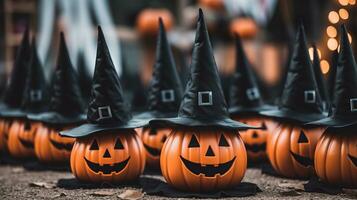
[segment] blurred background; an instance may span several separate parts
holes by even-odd
[[[313,44],[317,45],[319,53],[322,72],[327,80],[331,69],[336,65],[332,55],[339,49],[339,25],[343,23],[347,26],[351,43],[356,53],[357,23],[357,9],[356,0],[168,0],[0,0],[0,91],[5,87],[8,75],[11,71],[17,48],[21,40],[26,25],[30,26],[32,35],[36,37],[38,52],[49,82],[56,60],[60,30],[65,32],[71,59],[79,74],[84,95],[88,95],[90,88],[90,78],[94,70],[96,49],[97,25],[102,25],[111,53],[113,61],[122,80],[128,100],[132,102],[135,109],[139,110],[145,107],[146,97],[146,89],[150,81],[155,57],[156,34],[158,25],[157,20],[159,16],[163,18],[180,75],[184,85],[187,78],[197,15],[199,7],[203,8],[223,86],[226,93],[229,88],[230,79],[235,68],[235,58],[234,33],[239,33],[243,39],[244,47],[252,67],[257,76],[265,98],[271,102],[279,93],[288,63],[289,52],[294,41],[296,27],[301,21],[305,26],[309,48]]]

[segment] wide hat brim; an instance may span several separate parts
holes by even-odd
[[[325,126],[332,128],[345,128],[356,125],[357,123],[357,121],[356,116],[352,117],[340,116],[329,116],[331,117],[324,118],[319,120],[306,123],[306,125],[310,125]]]
[[[29,114],[28,113],[27,118],[34,121],[38,121],[50,124],[72,124],[81,123],[86,121],[86,116],[85,114],[81,114],[72,116],[65,116],[60,114],[56,112],[44,112],[46,113],[34,114]]]
[[[0,115],[1,117],[12,118],[26,118],[28,113],[27,113],[24,111],[20,109],[16,109],[6,108],[8,109],[4,109],[0,111]]]
[[[259,129],[259,127],[252,126],[233,120],[229,118],[215,119],[199,119],[183,117],[177,117],[173,118],[155,119],[154,119],[150,121],[150,126],[174,126],[195,127],[215,127],[225,129],[238,130],[255,129]]]
[[[306,123],[319,120],[327,117],[326,116],[326,115],[318,113],[306,113],[298,112],[294,110],[288,109],[279,109],[275,110],[265,111],[260,112],[260,114],[266,116],[276,118],[283,120],[289,120],[296,121],[302,123]]]
[[[115,123],[111,124],[97,124],[87,123],[72,129],[60,132],[60,135],[68,137],[78,138],[87,136],[96,133],[104,131],[114,130],[129,129],[133,129],[143,127],[148,125],[149,124],[149,120],[139,119],[135,119],[133,118],[126,123],[124,124]]]
[[[248,113],[249,114],[254,114],[263,115],[259,112],[271,110],[277,109],[276,108],[275,106],[264,104],[266,105],[262,105],[254,107],[235,106],[229,108],[229,110],[228,110],[231,115],[244,114]]]
[[[151,111],[146,111],[148,112],[143,112],[133,116],[135,117],[133,118],[138,119],[147,119],[149,120],[161,118],[171,118],[177,116],[177,113],[173,112],[167,113],[168,112]]]

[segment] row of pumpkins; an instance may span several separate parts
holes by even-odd
[[[236,91],[241,107],[247,106],[239,111],[229,112],[222,92],[202,11],[200,10],[191,67],[191,75],[184,94],[180,94],[177,74],[168,45],[162,21],[159,20],[159,31],[157,47],[157,59],[153,75],[153,89],[148,100],[154,99],[149,107],[151,118],[135,115],[133,119],[122,99],[123,93],[102,32],[99,27],[96,67],[93,79],[92,96],[88,106],[87,122],[83,121],[57,124],[50,120],[44,121],[27,118],[13,118],[1,116],[0,125],[0,150],[7,151],[16,158],[28,158],[34,156],[41,162],[55,165],[69,160],[72,172],[79,180],[90,182],[111,182],[120,183],[137,178],[143,171],[146,164],[152,167],[160,167],[163,175],[168,184],[179,189],[189,191],[201,191],[223,190],[238,185],[244,176],[247,166],[247,160],[258,161],[267,157],[278,174],[291,178],[305,178],[317,174],[323,181],[340,186],[357,187],[356,144],[357,135],[353,131],[343,134],[330,131],[325,132],[325,126],[306,126],[302,123],[266,115],[258,109],[263,107],[256,84],[243,52],[239,38],[237,35],[237,69],[236,80],[246,82],[237,85]],[[308,64],[295,70],[292,61],[290,73],[303,73],[294,77],[310,78],[300,68],[311,68],[305,41],[304,30],[300,26],[296,41],[295,58],[301,59],[300,63]],[[301,100],[294,95],[301,90],[296,88],[288,93],[295,99],[289,101],[281,100],[286,105]],[[313,99],[306,95],[301,106],[319,98],[319,94],[313,93]],[[296,81],[288,79],[284,90],[291,89]],[[61,82],[66,86],[77,87],[75,82],[65,83],[68,78]],[[64,98],[77,98],[75,93],[63,94]],[[170,104],[164,103],[175,103],[176,112],[172,115]],[[304,88],[308,80],[294,85]],[[315,81],[313,85],[307,85],[318,91]],[[278,108],[266,106],[271,110],[279,110],[282,106]],[[342,41],[341,49],[348,45]],[[235,119],[229,119],[228,113]]]

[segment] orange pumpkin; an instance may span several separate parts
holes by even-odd
[[[9,128],[8,145],[8,149],[10,154],[15,157],[22,158],[30,157],[35,156],[34,147],[34,143],[35,135],[38,129],[41,125],[41,123],[39,122],[32,122],[28,120],[15,120],[11,125],[10,130]]]
[[[287,123],[280,123],[276,128],[274,132],[272,132],[267,144],[267,152],[269,160],[276,172],[286,177],[293,178],[306,178],[314,174],[314,158],[315,148],[319,139],[326,128],[303,128],[298,125]]]
[[[137,30],[141,36],[154,36],[158,33],[159,27],[158,19],[161,17],[165,26],[166,30],[170,30],[173,26],[173,17],[170,11],[166,9],[162,8],[148,8],[141,11],[137,18],[136,25]]]
[[[7,145],[8,138],[8,134],[12,121],[13,120],[7,119],[0,119],[0,151],[6,151],[8,150]]]
[[[250,18],[238,18],[233,20],[232,20],[230,24],[230,32],[233,34],[238,34],[243,38],[252,38],[256,36],[258,32],[258,27],[254,20]]]
[[[199,3],[204,6],[208,8],[210,8],[214,10],[220,10],[224,8],[224,1],[222,0],[199,0]]]
[[[267,158],[266,151],[266,146],[267,136],[269,135],[269,131],[267,127],[267,125],[264,119],[260,117],[248,117],[244,118],[237,118],[236,120],[246,124],[258,127],[260,127],[263,129],[249,129],[244,131],[240,131],[240,135],[245,145],[247,152],[249,162],[250,161],[255,162],[259,161],[264,160]]]
[[[140,136],[144,146],[146,155],[146,162],[149,166],[157,168],[161,167],[160,166],[160,156],[162,148],[163,145],[167,138],[171,132],[171,129],[167,128],[157,128],[144,127],[146,128],[142,128],[140,132],[138,132]]]
[[[80,181],[93,182],[112,182],[112,183],[129,181],[134,180],[143,172],[145,165],[145,154],[143,145],[135,131],[131,129],[132,130],[120,130],[100,132],[81,138],[77,138],[74,145],[70,161],[72,172]]]
[[[247,156],[244,144],[239,135],[236,131],[221,130],[216,128],[208,128],[200,127],[199,129],[191,128],[184,128],[173,130],[164,144],[160,158],[160,162],[162,173],[168,184],[178,189],[198,192],[218,190],[233,187],[240,183],[246,170],[247,162]]]
[[[315,154],[315,168],[317,176],[324,181],[333,184],[340,186],[355,188],[357,187],[357,136],[355,132],[343,133],[343,131],[333,131],[327,130],[323,135],[319,141],[316,147]]]
[[[61,162],[65,162],[69,161],[71,152],[75,139],[71,138],[63,137],[59,135],[59,131],[70,129],[73,126],[64,127],[58,128],[60,127],[54,127],[42,124],[38,127],[35,138],[35,152],[36,156],[41,162],[48,163]]]

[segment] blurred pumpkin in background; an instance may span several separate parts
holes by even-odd
[[[233,19],[230,23],[229,27],[230,31],[233,35],[238,34],[243,38],[254,38],[257,34],[259,30],[259,28],[255,21],[253,19],[244,17],[240,17],[240,18]]]
[[[7,111],[6,115],[14,118],[14,122],[12,123],[9,131],[8,142],[9,153],[13,156],[19,158],[27,158],[35,156],[34,143],[35,135],[38,129],[41,125],[41,123],[27,119],[27,114],[37,114],[43,112],[48,109],[48,102],[49,98],[47,88],[47,86],[42,66],[39,60],[37,53],[36,42],[34,38],[33,38],[31,46],[31,60],[29,66],[28,73],[26,79],[26,84],[23,96],[22,105],[20,109],[15,109]]]
[[[66,138],[59,135],[59,131],[66,130],[84,122],[85,120],[83,101],[78,79],[78,75],[74,69],[70,60],[67,47],[65,41],[64,34],[60,33],[60,44],[58,57],[50,91],[51,91],[49,107],[46,111],[39,114],[32,113],[27,115],[27,118],[32,121],[41,122],[41,124],[35,133],[34,145],[36,157],[42,162],[47,163],[65,163],[69,161],[70,157],[71,149],[74,143],[74,139],[70,138]]]
[[[199,0],[199,3],[205,7],[215,10],[222,10],[224,7],[224,0]]]
[[[170,11],[168,9],[162,8],[146,8],[140,12],[137,18],[136,24],[136,28],[140,35],[143,36],[156,36],[158,32],[159,29],[158,18],[161,18],[167,30],[171,30],[174,24],[174,18]]]
[[[2,100],[0,103],[0,151],[7,151],[7,143],[9,131],[13,118],[11,117],[5,117],[8,115],[2,112],[6,112],[16,110],[21,108],[22,104],[23,96],[25,90],[26,84],[26,80],[31,54],[30,41],[29,37],[30,33],[28,27],[27,27],[25,31],[20,45],[18,49],[13,67],[7,84],[4,92]]]

